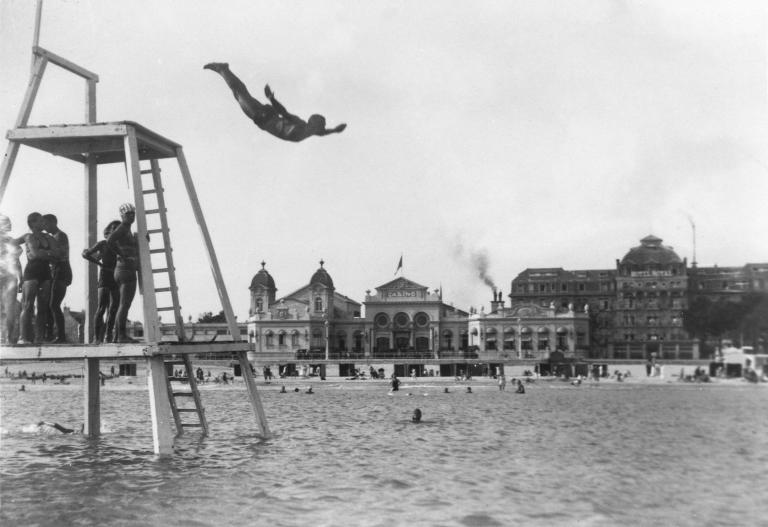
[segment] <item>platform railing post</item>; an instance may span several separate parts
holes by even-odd
[[[85,247],[92,247],[97,241],[97,217],[98,213],[97,198],[98,191],[97,178],[97,165],[93,156],[89,155],[84,166],[85,227]],[[88,344],[95,335],[95,313],[97,309],[97,268],[86,260],[84,264],[86,281],[85,300],[85,325],[83,335],[83,341]],[[89,79],[86,83],[85,112],[86,122],[92,124],[96,122],[96,82]]]

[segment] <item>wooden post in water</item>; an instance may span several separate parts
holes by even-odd
[[[172,415],[170,409],[170,403],[167,385],[165,378],[165,363],[162,355],[146,358],[148,385],[153,434],[154,452],[159,455],[173,454],[174,436],[172,430],[174,426]]]
[[[100,385],[99,364],[100,362],[98,358],[86,358],[84,361],[84,374],[83,378],[84,394],[84,421],[83,434],[90,438],[97,438],[100,434]]]

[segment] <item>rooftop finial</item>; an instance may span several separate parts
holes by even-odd
[[[322,268],[324,264],[324,260],[322,258],[319,263],[320,263],[321,268]]]
[[[265,261],[262,261],[261,263],[262,269],[264,269],[266,264]]]

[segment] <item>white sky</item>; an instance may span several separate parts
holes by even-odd
[[[133,120],[183,145],[236,313],[242,321],[248,314],[250,281],[264,259],[282,296],[307,283],[323,258],[339,292],[362,302],[365,292],[391,280],[402,252],[405,276],[431,288],[443,286],[445,300],[465,309],[488,304],[492,296],[473,268],[473,255],[486,254],[489,275],[507,295],[511,280],[526,267],[609,268],[643,237],[653,233],[691,262],[693,241],[689,216],[696,223],[697,259],[701,265],[735,265],[768,260],[765,237],[768,220],[768,116],[766,112],[766,3],[735,1],[382,1],[253,1],[190,2],[183,0],[47,0],[44,5],[40,45],[98,74],[98,120]],[[82,166],[22,146],[2,207],[21,235],[29,211],[53,212],[70,237],[76,278],[65,302],[75,310],[83,307],[83,276],[78,254],[85,246]],[[198,231],[174,164],[162,161],[183,312],[185,316],[220,310]],[[301,116],[324,113],[330,126],[348,122],[346,132],[297,144],[283,142],[263,132],[243,115],[221,78],[201,66],[213,61],[227,61],[260,100],[267,81],[288,110]],[[29,79],[35,6],[31,0],[0,0],[0,128],[12,128]],[[84,82],[49,65],[29,124],[83,122]],[[117,216],[117,205],[132,198],[121,164],[100,171],[99,229]]]

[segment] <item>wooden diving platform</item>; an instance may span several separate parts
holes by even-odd
[[[205,353],[234,353],[251,351],[252,345],[245,341],[233,342],[225,341],[221,342],[170,342],[148,343],[144,342],[112,344],[49,344],[4,346],[0,347],[0,363],[7,361],[19,362],[24,361],[64,361],[90,359],[108,360],[162,357],[177,355],[191,355]]]
[[[136,298],[142,302],[144,338],[142,342],[118,344],[81,344],[0,346],[0,361],[84,361],[85,434],[92,438],[100,435],[100,397],[99,360],[141,358],[146,361],[155,454],[169,454],[174,452],[174,424],[179,436],[184,426],[197,426],[207,433],[206,419],[191,369],[190,354],[232,353],[238,357],[250,399],[262,436],[270,434],[247,356],[251,344],[242,340],[200,204],[181,145],[133,121],[96,122],[96,74],[64,58],[38,46],[35,39],[31,76],[15,125],[5,134],[9,144],[0,162],[0,205],[3,200],[15,160],[22,145],[83,164],[86,229],[82,246],[93,247],[99,235],[97,225],[98,165],[124,162],[133,197],[138,258],[142,288]],[[162,340],[159,311],[172,311],[178,335],[185,335],[176,279],[159,160],[171,158],[177,162],[200,234],[221,306],[225,316],[231,341],[213,342],[167,342]],[[27,123],[45,70],[50,63],[86,80],[85,113],[86,123],[31,126]],[[167,371],[180,357],[186,369],[199,423],[182,423],[178,413],[190,409],[177,407],[174,398],[180,394],[172,389]],[[93,339],[97,284],[96,266],[85,263],[85,341]],[[167,277],[168,285],[156,286],[157,275]],[[147,216],[155,217],[160,226],[148,227]],[[152,254],[165,255],[161,264],[151,258]]]
[[[175,158],[177,150],[182,146],[133,121],[112,122],[81,124],[66,124],[20,127],[8,131],[6,137],[9,141],[41,150],[54,155],[64,157],[80,163],[93,163],[97,165],[126,162],[125,138],[132,134],[136,137],[138,159],[141,161],[154,159]]]

